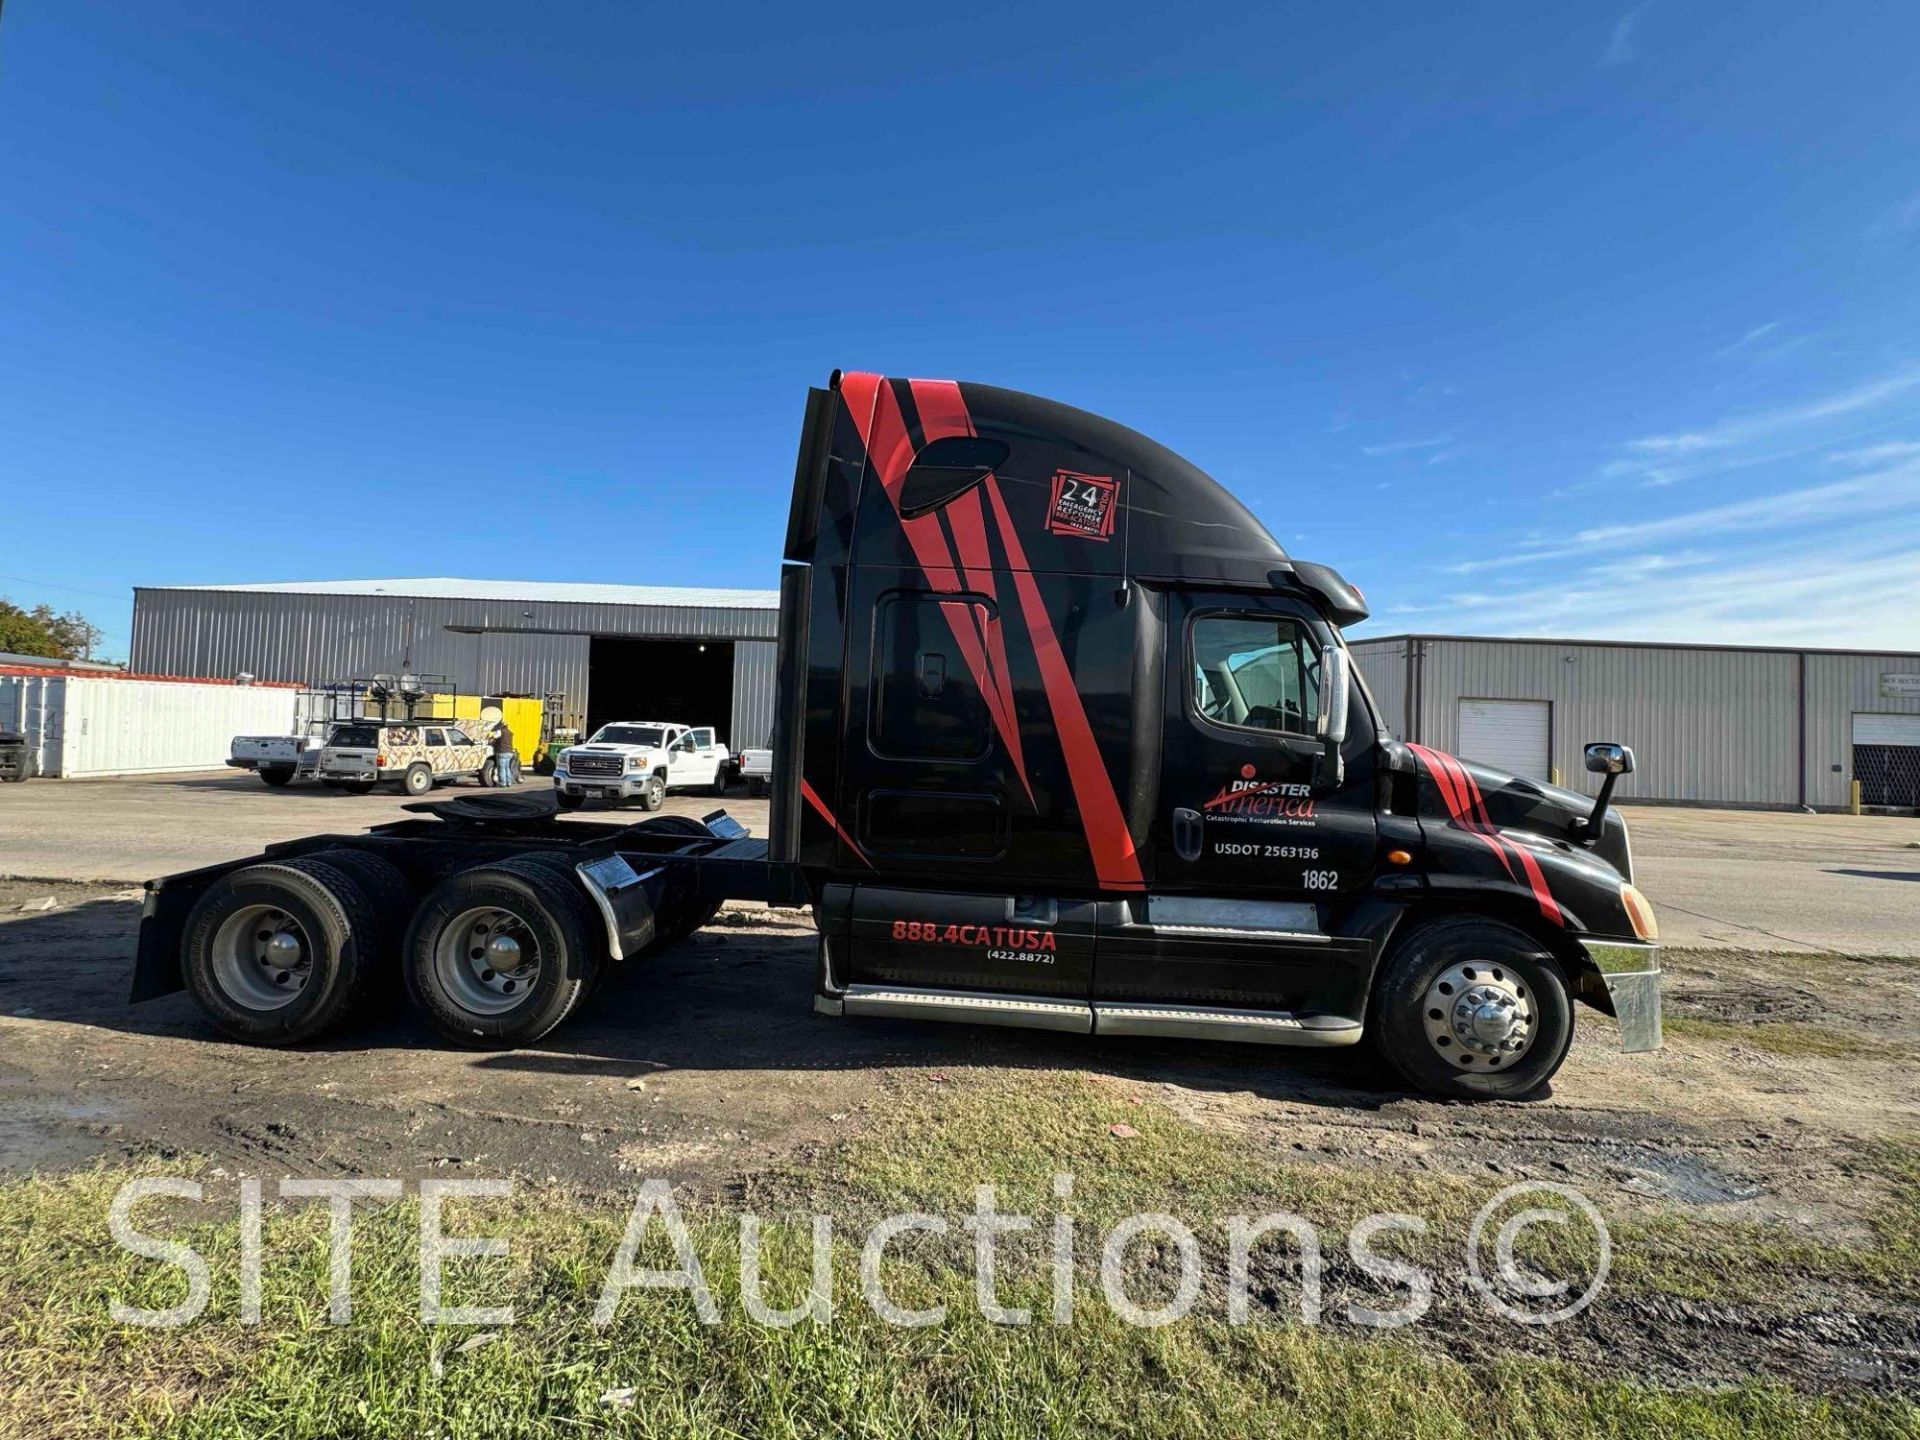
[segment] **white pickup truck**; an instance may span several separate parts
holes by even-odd
[[[664,722],[622,721],[601,726],[585,743],[564,749],[557,758],[553,780],[559,804],[564,809],[576,809],[591,797],[618,803],[637,798],[645,811],[659,810],[669,789],[702,789],[713,795],[723,795],[733,776],[733,759],[726,745],[717,739],[714,729]]]
[[[326,742],[327,725],[317,722],[306,735],[245,735],[233,737],[226,763],[229,767],[256,772],[268,786],[284,787],[297,777],[312,778],[320,752]]]
[[[760,798],[769,796],[771,787],[773,752],[771,748],[750,748],[741,752],[739,763],[739,773],[746,786],[749,796]]]

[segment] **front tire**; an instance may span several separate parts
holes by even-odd
[[[642,809],[649,812],[658,811],[664,804],[666,793],[665,778],[655,773],[649,780],[645,788],[639,795],[640,804]]]
[[[585,796],[577,793],[572,793],[556,787],[554,791],[556,802],[560,809],[564,811],[574,811],[579,809],[585,804]]]
[[[1540,942],[1510,925],[1477,917],[1453,916],[1421,924],[1400,940],[1375,981],[1367,1028],[1379,1052],[1413,1087],[1430,1094],[1462,1099],[1527,1098],[1540,1093],[1564,1061],[1573,1036],[1573,1018],[1569,988],[1559,963]]]
[[[506,1049],[536,1041],[562,1023],[592,986],[605,961],[605,938],[576,879],[561,875],[547,863],[519,857],[455,874],[433,889],[416,912],[406,938],[404,972],[408,994],[427,1021],[446,1038],[471,1048]]]

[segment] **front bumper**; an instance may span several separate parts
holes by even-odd
[[[1659,963],[1659,946],[1653,943],[1589,939],[1583,944],[1608,994],[1619,1025],[1622,1049],[1629,1054],[1660,1049],[1662,1042],[1661,1013],[1661,971]]]
[[[555,787],[569,794],[595,798],[611,798],[624,799],[637,797],[645,791],[652,776],[647,772],[629,772],[617,777],[609,776],[575,776],[563,767],[554,772],[553,780]]]

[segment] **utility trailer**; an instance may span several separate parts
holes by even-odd
[[[295,1043],[350,1019],[380,975],[398,967],[421,1014],[456,1042],[502,1047],[531,1042],[565,1020],[610,964],[632,963],[706,923],[726,898],[810,905],[818,933],[814,1007],[824,1014],[965,1021],[1079,1032],[1338,1048],[1368,1039],[1416,1088],[1464,1098],[1537,1094],[1568,1053],[1576,1000],[1615,1017],[1626,1050],[1660,1044],[1657,922],[1635,886],[1625,822],[1608,801],[1634,757],[1620,744],[1590,744],[1587,767],[1604,777],[1597,800],[1393,739],[1351,661],[1340,629],[1367,616],[1361,593],[1329,567],[1290,558],[1237,499],[1184,459],[1113,421],[993,386],[837,373],[808,398],[782,567],[770,835],[752,838],[724,812],[615,825],[561,817],[550,793],[463,798],[359,835],[318,837],[149,884],[134,999],[186,987],[227,1032],[262,1043]]]

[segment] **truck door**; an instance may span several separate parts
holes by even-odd
[[[1373,760],[1370,719],[1351,725],[1344,773],[1337,784],[1315,783],[1320,761],[1320,656],[1332,641],[1306,604],[1286,596],[1185,592],[1170,596],[1156,890],[1320,902],[1368,885],[1376,854]]]
[[[709,783],[718,778],[720,759],[715,730],[710,727],[696,727],[690,731],[696,764],[692,768],[699,776],[699,783]]]
[[[672,786],[683,786],[706,783],[709,777],[699,774],[700,764],[693,730],[670,731],[667,742],[668,766],[668,783]]]
[[[1330,934],[1329,920],[1343,897],[1366,887],[1376,859],[1372,722],[1351,723],[1343,776],[1335,783],[1319,772],[1320,659],[1332,639],[1307,604],[1288,596],[1191,590],[1168,595],[1160,797],[1153,825],[1153,891],[1141,901],[1123,901],[1101,922],[1094,989],[1102,1029],[1112,1028],[1108,1007],[1170,1005],[1228,1011],[1267,1011],[1302,1017],[1306,1026],[1352,1030],[1364,1005],[1369,946]]]

